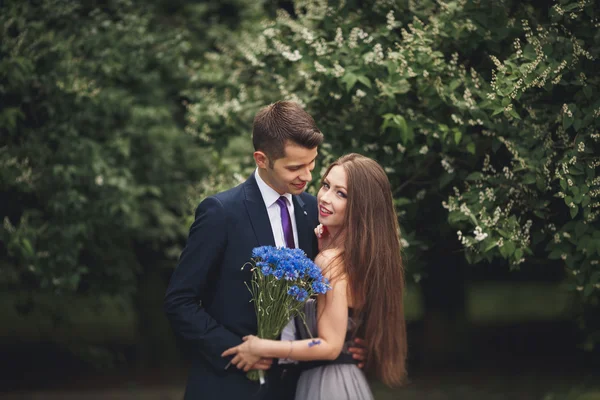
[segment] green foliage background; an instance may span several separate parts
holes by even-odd
[[[0,284],[3,288],[37,290],[55,293],[96,293],[132,296],[157,259],[174,264],[186,235],[193,209],[204,196],[241,182],[252,167],[249,144],[252,119],[258,108],[283,98],[301,103],[314,117],[326,137],[319,168],[351,150],[373,157],[384,166],[393,185],[411,277],[417,282],[444,267],[438,254],[451,254],[472,263],[494,262],[501,267],[519,268],[529,264],[562,268],[569,288],[589,310],[597,310],[600,291],[599,173],[600,80],[595,68],[600,51],[599,11],[592,0],[547,2],[502,0],[402,1],[373,0],[269,2],[263,1],[106,1],[44,0],[33,2],[5,1],[0,16],[0,198],[3,227],[0,233]],[[591,344],[600,339],[594,318],[586,318]]]
[[[559,1],[544,7],[535,1],[392,1],[295,1],[293,10],[279,10],[276,18],[263,22],[260,31],[224,51],[211,54],[213,78],[226,88],[198,90],[188,114],[189,129],[208,142],[232,133],[245,132],[255,107],[284,97],[304,104],[327,136],[323,164],[346,152],[357,151],[375,158],[386,168],[394,189],[409,256],[409,267],[418,281],[440,249],[451,247],[461,251],[468,262],[503,260],[513,269],[525,263],[563,265],[570,287],[586,305],[597,306],[600,289],[600,231],[597,224],[600,204],[599,149],[600,81],[595,69],[600,49],[598,13],[592,1]]]

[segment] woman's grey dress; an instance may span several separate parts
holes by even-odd
[[[354,363],[338,363],[334,361],[322,366],[317,366],[303,371],[300,376],[296,391],[295,400],[374,400],[366,378],[362,370]],[[305,306],[306,322],[312,333],[312,337],[317,337],[317,318],[316,301],[311,299]],[[301,319],[296,325],[301,339],[312,338]],[[349,333],[339,359],[352,357],[347,348],[353,343]],[[348,332],[354,327],[352,319],[349,317]]]

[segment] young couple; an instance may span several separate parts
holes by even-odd
[[[294,102],[278,102],[260,110],[254,119],[253,132],[254,156],[257,168],[247,181],[232,189],[205,199],[198,207],[185,249],[173,274],[165,298],[165,311],[176,333],[187,341],[192,357],[192,364],[184,399],[294,399],[306,400],[347,399],[373,399],[361,367],[392,387],[405,379],[406,335],[403,307],[404,280],[398,223],[394,210],[390,185],[385,172],[375,161],[357,154],[343,156],[329,167],[323,177],[317,198],[305,193],[323,136],[310,115]],[[251,272],[241,267],[249,260],[253,248],[264,245],[299,247],[322,269],[333,289],[306,305],[308,331],[302,321],[291,321],[278,342],[256,338],[257,323],[251,296],[244,283],[251,280]],[[247,379],[245,372],[251,369],[268,370],[265,386]]]

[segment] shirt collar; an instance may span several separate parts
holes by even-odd
[[[266,208],[268,208],[272,205],[282,196],[278,193],[265,182],[260,176],[258,172],[258,167],[255,172],[255,178],[265,204]],[[283,196],[287,198],[288,202],[288,207],[292,202],[292,195],[289,193],[285,193]]]

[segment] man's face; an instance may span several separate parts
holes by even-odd
[[[295,195],[301,194],[305,190],[307,183],[311,181],[312,177],[311,171],[315,168],[315,160],[318,154],[317,147],[310,149],[288,142],[285,146],[285,157],[270,162],[264,153],[260,151],[253,153],[259,169],[259,173],[262,179],[272,188],[281,195],[288,193]]]

